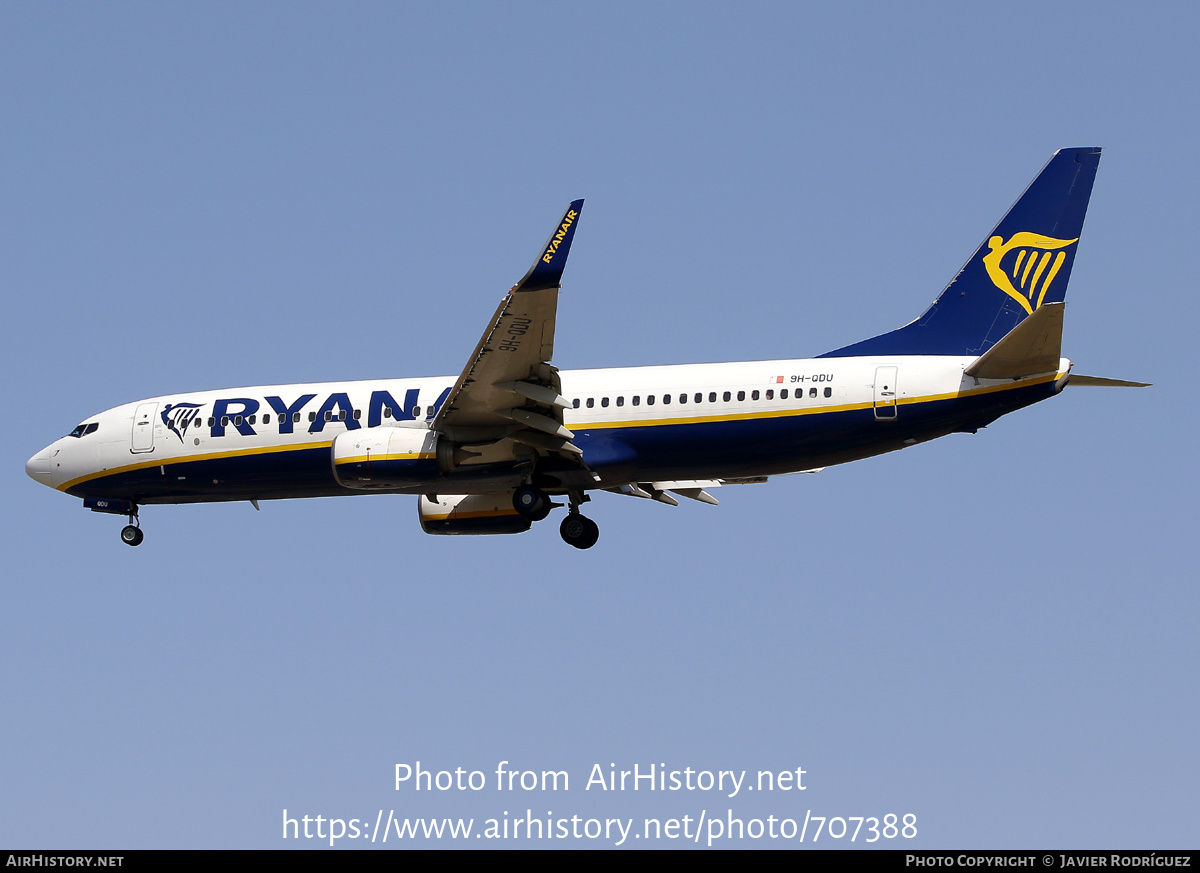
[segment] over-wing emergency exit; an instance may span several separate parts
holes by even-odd
[[[142,542],[139,509],[158,504],[266,500],[384,492],[416,496],[420,526],[433,534],[506,534],[523,532],[565,504],[560,536],[581,550],[596,543],[599,527],[580,511],[593,492],[604,491],[678,506],[679,497],[715,505],[714,490],[727,485],[765,482],[769,476],[814,470],[903,448],[954,432],[974,432],[1007,413],[1055,395],[1067,385],[1137,386],[1141,383],[1075,375],[1061,352],[1064,300],[1101,152],[1097,147],[1059,150],[925,313],[904,327],[810,359],[560,371],[552,364],[560,283],[584,203],[572,201],[527,274],[504,297],[459,376],[266,386],[168,395],[130,403],[94,415],[29,459],[25,470],[34,480],[82,500],[86,509],[128,517],[120,537],[131,546]]]

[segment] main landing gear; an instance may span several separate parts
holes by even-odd
[[[595,545],[599,536],[599,529],[596,523],[579,512],[579,506],[590,499],[585,493],[572,491],[569,495],[569,508],[567,516],[560,525],[560,535],[565,542],[578,549],[588,549]]]
[[[598,524],[574,510],[567,515],[560,525],[560,535],[565,542],[578,549],[589,549],[597,542],[599,535]]]
[[[587,549],[595,545],[599,536],[599,529],[595,522],[580,514],[578,506],[589,499],[584,493],[572,492],[569,497],[569,513],[560,526],[560,534],[565,542],[578,549]],[[513,506],[519,514],[531,521],[540,521],[546,518],[553,507],[563,505],[553,503],[549,495],[541,489],[531,485],[524,485],[515,490],[512,500]]]
[[[531,521],[539,521],[546,518],[553,507],[550,497],[542,490],[531,485],[526,485],[516,489],[512,499],[513,505],[517,512]]]

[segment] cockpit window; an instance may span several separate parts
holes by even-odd
[[[94,422],[92,423],[83,423],[79,425],[72,431],[67,435],[76,438],[80,438],[95,432],[98,428],[98,423]]]

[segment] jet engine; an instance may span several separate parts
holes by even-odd
[[[340,434],[335,438],[331,449],[334,474],[338,482],[345,487],[364,490],[406,488],[437,481],[441,475],[437,455],[439,433],[423,427],[390,427],[353,430]]]
[[[513,506],[513,491],[466,495],[423,495],[419,498],[418,511],[422,528],[427,534],[458,535],[511,534],[527,531],[532,525],[531,520],[519,514]]]

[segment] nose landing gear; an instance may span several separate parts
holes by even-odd
[[[137,512],[137,507],[135,503],[128,515],[129,520],[129,524],[123,527],[120,533],[121,540],[128,545],[132,546],[136,546],[141,544],[144,538],[144,534],[141,530]]]

